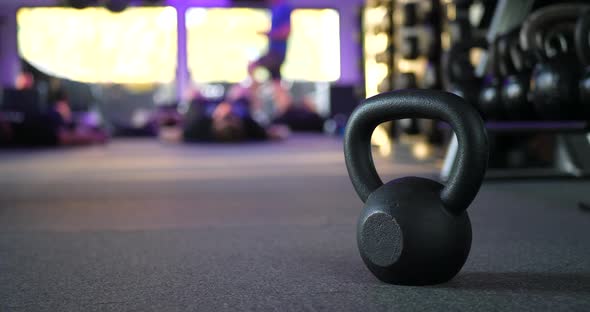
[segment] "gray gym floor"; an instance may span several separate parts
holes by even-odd
[[[504,310],[527,311],[590,311],[590,213],[576,207],[580,200],[590,201],[590,181],[558,181],[490,182],[485,184],[470,210],[474,233],[472,251],[464,269],[449,283],[432,287],[401,287],[380,283],[365,268],[356,250],[355,223],[362,205],[352,189],[344,167],[340,142],[333,138],[300,136],[283,143],[217,146],[163,144],[153,140],[114,141],[107,146],[65,150],[29,151],[0,151],[0,311],[417,311],[491,311]],[[397,164],[378,158],[376,162],[384,179],[406,174],[433,175],[436,169],[426,166]]]

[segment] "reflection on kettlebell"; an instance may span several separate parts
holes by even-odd
[[[354,188],[365,205],[359,220],[357,230],[357,240],[361,257],[371,272],[383,282],[405,285],[429,285],[448,281],[460,271],[468,256],[471,244],[471,224],[466,210],[478,192],[486,169],[488,157],[488,141],[483,122],[478,112],[461,98],[450,93],[430,90],[403,90],[382,94],[368,99],[354,111],[349,120],[345,134],[344,150],[347,169]],[[383,184],[373,164],[370,147],[371,132],[381,123],[402,118],[420,118],[441,120],[451,125],[458,139],[460,150],[458,154],[457,165],[446,186],[428,179],[415,177],[406,177]]]

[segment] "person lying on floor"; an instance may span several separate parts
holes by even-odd
[[[182,139],[186,142],[240,142],[253,141],[276,140],[285,139],[288,135],[288,130],[283,126],[273,126],[265,127],[261,125],[252,118],[251,111],[250,89],[237,85],[232,87],[225,99],[221,101],[208,101],[197,93],[191,104],[182,124]],[[173,136],[166,136],[165,139],[170,140],[179,140]]]
[[[0,144],[7,146],[25,146],[36,147],[65,146],[86,145],[98,143],[105,143],[107,139],[106,133],[99,129],[79,125],[74,122],[68,100],[64,93],[58,93],[52,101],[52,105],[47,112],[35,114],[26,114],[0,113]]]
[[[287,90],[283,88],[279,88],[275,90],[273,101],[275,105],[275,117],[271,124],[288,126],[290,130],[297,132],[323,132],[324,124],[325,120],[316,112],[314,103],[307,98],[301,101],[301,103],[296,103],[293,98]]]

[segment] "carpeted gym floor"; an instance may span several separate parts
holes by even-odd
[[[590,201],[590,181],[559,181],[487,182],[470,210],[474,233],[472,250],[467,263],[458,276],[449,283],[432,287],[400,287],[380,283],[365,268],[356,250],[355,225],[362,204],[355,194],[346,174],[340,142],[335,138],[299,136],[282,143],[237,145],[172,145],[150,140],[116,140],[107,146],[64,150],[28,151],[0,151],[0,311],[441,311],[590,311],[590,213],[579,208],[578,201]],[[434,176],[436,168],[420,165],[401,165],[377,157],[376,162],[383,179],[409,174]]]

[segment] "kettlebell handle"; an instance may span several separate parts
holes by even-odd
[[[580,13],[590,8],[588,5],[573,3],[565,3],[563,4],[556,4],[543,7],[533,12],[524,22],[520,32],[520,43],[524,51],[532,51],[532,52],[538,60],[544,60],[548,58],[543,53],[543,43],[539,42],[538,29],[545,28],[552,23],[559,22],[566,22],[568,21],[575,22]]]
[[[346,128],[344,140],[344,152],[347,169],[354,188],[363,202],[377,189],[383,185],[374,165],[371,152],[371,136],[375,128],[380,124],[386,121],[409,118],[437,119],[448,123],[453,129],[458,140],[459,146],[456,162],[456,166],[448,180],[447,184],[441,192],[440,197],[443,204],[451,213],[460,214],[466,209],[475,197],[481,185],[487,165],[488,157],[488,142],[487,133],[483,122],[478,112],[461,98],[451,93],[431,90],[401,90],[392,92],[380,94],[365,100],[352,114]]]

